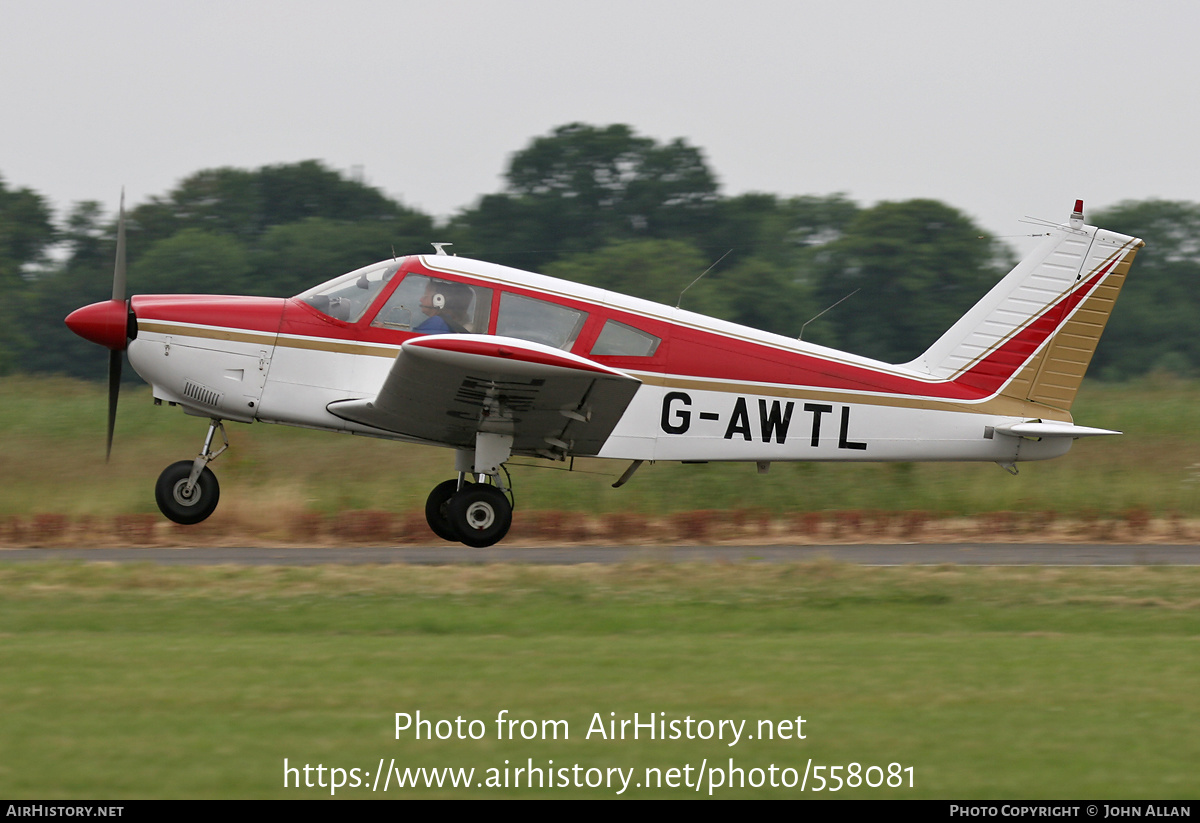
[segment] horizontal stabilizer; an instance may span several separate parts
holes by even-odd
[[[1123,434],[1122,432],[1097,428],[1080,426],[1061,422],[1045,421],[1031,421],[1025,422],[995,426],[995,432],[1012,436],[1037,438],[1046,437],[1067,437],[1074,438]]]

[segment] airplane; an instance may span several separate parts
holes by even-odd
[[[166,467],[156,482],[156,500],[164,516],[182,525],[203,522],[219,504],[219,484],[209,465],[229,447],[224,421],[272,423],[452,448],[456,475],[432,489],[425,505],[426,520],[437,537],[475,547],[488,547],[506,536],[512,521],[512,486],[506,464],[514,455],[566,462],[578,456],[630,461],[613,487],[623,486],[645,462],[753,461],[761,474],[778,461],[991,461],[1016,474],[1018,462],[1061,457],[1077,438],[1121,433],[1076,425],[1069,411],[1136,252],[1145,244],[1136,238],[1086,225],[1081,199],[1065,224],[1052,224],[1043,242],[919,357],[905,364],[890,364],[601,289],[448,254],[440,243],[435,253],[394,257],[334,278],[291,298],[141,294],[126,300],[124,207],[122,198],[112,299],[78,309],[65,319],[71,331],[110,350],[108,447],[111,451],[123,351],[138,374],[152,387],[153,399],[210,421],[199,454]]]

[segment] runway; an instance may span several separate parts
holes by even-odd
[[[1034,544],[962,543],[958,544],[849,544],[782,546],[634,546],[497,547],[474,549],[459,545],[429,547],[264,548],[260,547],[131,548],[85,549],[57,548],[26,548],[0,549],[0,563],[63,561],[181,565],[253,565],[400,564],[425,565],[519,563],[546,565],[607,564],[645,562],[670,563],[775,563],[808,562],[821,559],[872,566],[956,564],[1006,566],[1200,566],[1200,545],[1142,544]]]

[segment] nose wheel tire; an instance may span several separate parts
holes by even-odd
[[[155,489],[156,502],[162,513],[171,520],[182,525],[191,525],[201,522],[211,515],[219,501],[219,485],[215,474],[205,466],[189,493],[187,482],[193,467],[193,460],[183,460],[168,466],[159,477]]]
[[[447,517],[459,540],[470,547],[481,548],[490,546],[501,540],[508,533],[512,520],[512,507],[504,493],[495,486],[476,484],[465,488],[450,497],[446,509]]]

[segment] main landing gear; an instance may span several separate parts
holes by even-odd
[[[167,467],[158,478],[155,490],[156,501],[161,512],[170,520],[185,525],[197,524],[210,516],[219,502],[219,485],[215,475],[206,465],[230,447],[221,419],[212,419],[200,454],[193,460],[179,461]],[[212,439],[218,430],[225,444],[217,451],[211,452]]]
[[[425,511],[428,524],[437,536],[447,541],[458,542],[477,548],[491,546],[505,537],[512,523],[512,506],[506,494],[499,487],[482,483],[474,483],[465,475],[457,479],[448,480],[434,488],[427,499]]]
[[[504,487],[499,471],[511,453],[512,436],[481,433],[476,436],[476,449],[460,449],[455,456],[458,478],[443,482],[434,488],[427,499],[425,510],[426,519],[432,531],[444,540],[463,543],[476,548],[491,546],[505,537],[511,527],[513,507],[510,498],[511,490]],[[472,482],[472,474],[480,482]]]

